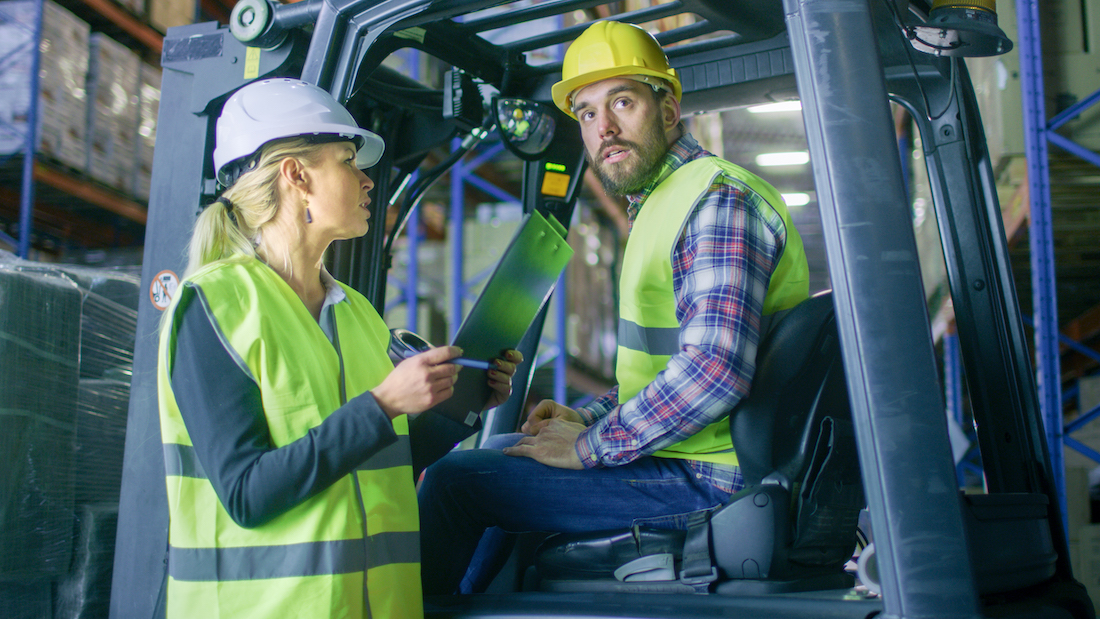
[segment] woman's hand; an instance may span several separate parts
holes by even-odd
[[[462,355],[462,349],[451,346],[434,348],[401,361],[389,375],[371,393],[384,412],[392,419],[400,415],[420,413],[444,401],[453,395],[453,386],[462,367],[448,362]],[[507,383],[510,390],[510,375]]]
[[[494,368],[487,371],[489,385],[492,391],[489,401],[485,408],[486,410],[503,404],[511,394],[511,383],[518,364],[523,361],[523,356],[519,351],[509,350],[504,353],[504,359],[496,359],[492,362]]]

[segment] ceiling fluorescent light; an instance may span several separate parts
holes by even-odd
[[[746,109],[751,113],[797,112],[802,110],[801,102],[797,100],[792,101],[785,101],[752,106]]]
[[[783,193],[781,196],[785,204],[789,207],[793,207],[804,206],[810,202],[810,197],[808,193],[799,192],[795,193]]]
[[[766,153],[758,155],[755,160],[758,166],[773,166],[802,165],[809,162],[809,153],[806,151],[792,152]]]

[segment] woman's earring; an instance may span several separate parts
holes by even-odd
[[[307,224],[312,223],[313,220],[309,209],[307,206],[306,211],[306,220]]]

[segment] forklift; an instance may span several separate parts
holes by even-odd
[[[716,523],[702,543],[711,556],[710,579],[687,578],[686,570],[665,582],[586,581],[561,562],[541,585],[518,579],[508,592],[427,598],[425,612],[431,618],[548,617],[698,618],[703,617],[1094,617],[1093,602],[1071,572],[1067,538],[979,111],[963,57],[1002,54],[1013,46],[998,27],[993,1],[917,0],[678,0],[624,13],[605,0],[309,0],[283,5],[267,0],[240,0],[227,26],[205,23],[171,28],[164,40],[162,94],[142,280],[154,293],[140,300],[111,606],[111,619],[147,619],[164,616],[168,522],[156,397],[156,344],[161,312],[184,267],[184,250],[195,217],[218,194],[211,161],[215,121],[227,97],[247,83],[267,77],[297,77],[328,90],[388,145],[383,158],[369,173],[375,181],[373,205],[388,205],[402,222],[428,186],[493,130],[523,162],[522,207],[569,225],[586,165],[578,131],[550,102],[550,86],[560,79],[561,62],[534,62],[537,51],[572,42],[587,24],[542,30],[524,25],[586,9],[639,25],[689,12],[695,22],[656,35],[682,79],[684,115],[800,99],[825,237],[832,293],[816,303],[815,330],[774,336],[775,355],[800,347],[810,367],[832,349],[815,402],[833,402],[826,439],[787,444],[788,457],[818,471],[844,507],[840,538],[827,542],[849,554],[854,541],[853,500],[870,515],[874,552],[864,552],[860,574],[877,594],[852,589],[851,581],[790,570],[804,519],[793,512],[808,499],[802,481],[765,475],[751,491],[777,505],[757,531],[755,523],[740,532],[766,546],[760,555],[722,540]],[[922,139],[984,471],[985,493],[963,494],[958,487],[903,171],[897,157],[891,102],[907,109]],[[336,246],[327,265],[334,276],[359,290],[382,311],[392,239],[377,222],[365,237]],[[514,396],[480,429],[485,436],[517,430],[546,313],[536,319],[518,347],[527,360],[514,377]],[[430,56],[446,71],[432,80],[414,80],[389,67],[386,59],[408,48]],[[442,435],[435,447],[441,456],[461,437]],[[439,163],[428,154],[441,148],[454,154]],[[742,513],[732,509],[727,519],[736,533]],[[829,459],[806,453],[825,445]],[[597,547],[598,538],[570,542]]]

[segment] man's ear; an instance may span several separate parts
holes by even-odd
[[[661,106],[662,122],[666,133],[673,131],[679,125],[681,118],[681,111],[680,102],[670,93],[666,93],[661,99]]]

